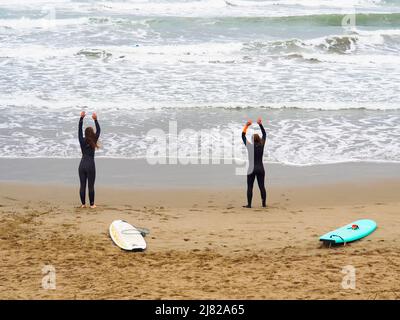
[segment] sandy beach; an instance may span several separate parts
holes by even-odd
[[[98,209],[80,209],[77,187],[70,184],[15,182],[4,181],[0,183],[0,267],[0,299],[332,299],[398,299],[400,295],[397,275],[400,271],[400,254],[398,234],[400,201],[398,195],[400,178],[373,179],[367,175],[367,180],[346,176],[354,181],[327,180],[311,185],[270,183],[268,189],[268,209],[261,208],[258,190],[255,186],[254,209],[241,208],[245,201],[245,187],[230,185],[226,188],[217,185],[213,187],[141,187],[117,187],[105,184],[96,187]],[[146,239],[149,248],[143,253],[124,252],[114,245],[108,235],[108,226],[114,219],[124,219],[135,225],[151,229]],[[361,218],[369,218],[377,221],[378,229],[368,237],[353,243],[332,248],[323,248],[317,239],[324,233]],[[46,265],[52,265],[56,271],[56,290],[46,290],[41,287],[42,269]],[[356,289],[343,289],[341,283],[344,276],[342,268],[349,265],[356,267]],[[326,172],[332,169],[328,166],[323,170],[310,167],[302,172]],[[373,174],[372,165],[365,172]],[[381,165],[380,170],[394,168]]]
[[[400,86],[400,1],[392,0],[227,0],[126,0],[120,1],[80,0],[38,0],[0,1],[0,299],[400,299]],[[111,222],[121,219],[150,231],[145,252],[126,252],[115,246],[108,233]],[[361,219],[367,220],[332,236],[345,241],[364,236],[361,240],[333,247],[322,246],[320,236]],[[247,206],[246,188],[255,179],[252,209]],[[265,202],[264,180],[267,191],[267,208],[261,205],[259,182]],[[255,167],[247,178],[246,160]],[[81,203],[96,204],[97,208],[81,208]]]

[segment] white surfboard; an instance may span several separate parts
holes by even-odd
[[[142,251],[146,249],[146,243],[141,232],[136,228],[130,224],[125,221],[121,220],[116,220],[111,223],[109,229],[110,237],[117,246],[124,250],[135,251]]]

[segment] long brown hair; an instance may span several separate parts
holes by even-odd
[[[253,143],[256,144],[262,144],[262,140],[258,134],[254,134],[253,137]]]
[[[91,127],[87,127],[85,130],[85,142],[94,150],[99,148],[97,141],[96,135],[93,128]]]

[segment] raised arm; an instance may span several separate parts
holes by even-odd
[[[80,117],[78,127],[78,137],[80,145],[82,145],[84,144],[83,129],[83,120],[86,114],[83,110],[80,115]]]
[[[95,119],[96,133],[96,139],[98,139],[100,135],[101,129],[100,130],[100,126],[97,119],[96,121]]]
[[[262,124],[259,124],[260,128],[262,132],[262,138],[265,142],[266,138],[266,132]]]
[[[97,119],[97,115],[98,114],[94,113],[93,112],[92,117],[95,123],[96,129],[96,142],[99,138],[100,134],[101,131],[100,126]]]
[[[251,120],[249,120],[244,127],[242,131],[242,137],[243,143],[247,146],[248,141],[246,137],[246,133],[248,128],[252,123]]]
[[[266,132],[264,128],[262,123],[262,119],[260,118],[258,118],[257,122],[259,125],[262,132],[262,139],[264,143],[266,140]]]

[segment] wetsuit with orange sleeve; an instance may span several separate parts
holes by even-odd
[[[249,165],[247,177],[247,201],[248,203],[246,207],[251,208],[252,199],[253,195],[253,188],[255,177],[257,180],[261,195],[263,208],[266,206],[266,201],[265,176],[265,172],[263,162],[263,157],[264,147],[266,139],[266,133],[264,128],[262,124],[259,124],[262,134],[262,138],[260,143],[256,143],[252,144],[247,140],[246,135],[248,127],[247,125],[243,128],[242,135],[242,139],[248,151]]]

